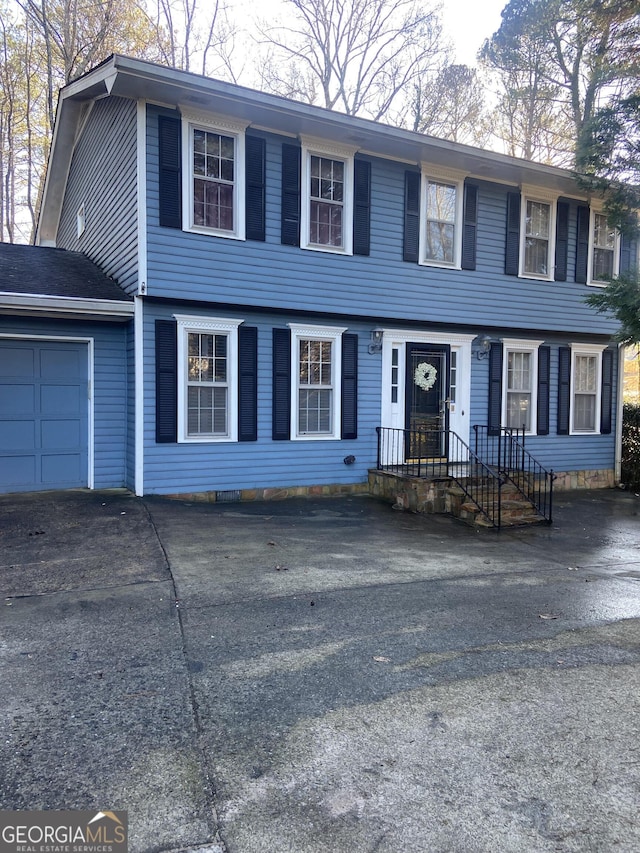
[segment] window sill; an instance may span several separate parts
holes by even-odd
[[[245,237],[235,232],[217,229],[209,228],[202,226],[191,225],[183,228],[184,232],[235,240],[241,241],[245,241]]]
[[[350,249],[330,246],[319,244],[313,244],[309,243],[305,244],[301,244],[300,248],[311,251],[328,253],[346,256],[352,256],[353,253]]]
[[[291,441],[328,441],[330,440],[337,441],[341,440],[340,437],[333,434],[329,435],[304,434],[302,435],[296,435],[291,437]]]
[[[178,440],[178,444],[207,444],[230,443],[237,443],[237,439],[231,437],[227,435],[223,436],[214,436],[192,437],[180,437]]]
[[[422,260],[418,262],[420,266],[453,270],[461,270],[461,264],[441,262],[428,260]]]
[[[518,277],[525,280],[529,280],[551,282],[555,280],[553,274],[549,275],[538,275],[533,273],[521,272]]]
[[[608,282],[590,281],[586,283],[588,287],[593,287],[601,289],[605,289],[608,285]]]

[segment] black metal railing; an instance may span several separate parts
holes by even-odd
[[[472,449],[452,430],[412,430],[377,427],[378,444],[377,469],[392,473],[421,478],[453,480],[456,484],[493,527],[501,528],[501,492],[504,481],[500,474],[484,463]],[[433,456],[435,448],[440,455]]]
[[[550,523],[552,520],[554,472],[544,468],[525,447],[525,428],[502,428],[494,433],[485,425],[474,425],[475,440],[474,445],[477,455],[490,467],[497,470],[500,476],[514,485],[521,495],[532,504],[540,516]]]
[[[496,431],[490,430],[489,426],[479,425],[474,425],[474,451],[486,464],[499,470],[519,470],[523,463],[522,451],[525,443],[525,428],[507,428],[503,427]]]

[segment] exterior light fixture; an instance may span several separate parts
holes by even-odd
[[[378,353],[382,351],[383,329],[376,328],[371,330],[370,337],[370,343],[368,349],[370,354]]]
[[[492,340],[489,335],[485,335],[480,338],[476,352],[478,360],[481,360],[488,357],[490,352]]]

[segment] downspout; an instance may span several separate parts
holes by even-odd
[[[621,470],[622,466],[622,436],[623,416],[624,394],[624,371],[625,353],[623,344],[618,344],[618,360],[617,381],[616,385],[617,393],[616,420],[615,443],[615,464],[614,477],[616,486],[621,484],[622,478]]]
[[[135,300],[134,331],[134,401],[134,489],[137,496],[144,495],[144,295],[147,290],[147,211],[146,152],[146,102],[140,98],[137,103],[137,204],[138,290]]]

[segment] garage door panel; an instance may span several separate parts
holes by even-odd
[[[65,415],[74,414],[79,415],[87,405],[86,392],[86,388],[83,396],[83,389],[77,385],[47,385],[41,385],[40,404],[41,413],[43,416],[52,415]]]
[[[0,492],[80,487],[88,485],[88,459],[89,451],[88,346],[80,342],[22,341],[0,338]]]
[[[0,447],[5,451],[15,451],[32,450],[36,449],[36,423],[32,420],[0,420]]]
[[[33,346],[25,346],[19,347],[14,345],[2,346],[2,357],[0,361],[0,378],[25,377],[32,377],[35,372],[35,352]]]
[[[81,464],[82,458],[79,454],[43,454],[41,458],[42,468],[41,476],[43,485],[48,485],[53,488],[62,485],[72,485],[82,478]]]
[[[79,447],[81,443],[81,426],[78,420],[72,420],[41,420],[41,446],[43,450],[66,450]]]
[[[36,458],[32,455],[25,455],[23,456],[0,456],[0,469],[2,472],[2,484],[10,488],[18,488],[32,485],[36,478]]]
[[[79,353],[71,349],[64,350],[47,348],[43,348],[40,353],[40,375],[42,379],[58,379],[62,376],[76,379],[83,378],[86,374],[86,365],[81,363]],[[86,362],[86,357],[82,360]]]
[[[9,416],[34,416],[36,412],[35,402],[36,398],[36,385],[10,383],[0,384],[0,417]]]

